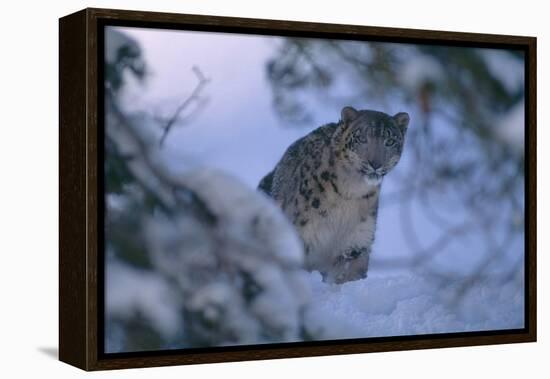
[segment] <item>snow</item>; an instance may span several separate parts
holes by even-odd
[[[403,85],[412,90],[417,90],[426,83],[431,82],[437,82],[444,74],[443,68],[441,66],[435,59],[424,56],[419,56],[414,59],[408,60],[402,72],[400,73],[399,78]]]
[[[181,327],[180,317],[178,313],[178,307],[181,302],[177,294],[161,276],[142,270],[135,269],[115,260],[109,260],[106,265],[106,285],[110,290],[106,291],[105,306],[111,318],[127,319],[137,314],[144,316],[156,331],[167,337],[176,334]]]
[[[213,282],[198,289],[197,294],[189,299],[188,307],[192,310],[201,311],[206,319],[215,324],[222,320],[223,330],[201,331],[214,340],[220,339],[218,333],[239,333],[239,344],[262,343],[269,342],[256,337],[262,334],[262,325],[268,324],[272,330],[295,330],[299,328],[298,319],[292,309],[299,309],[304,296],[309,299],[304,318],[304,325],[310,335],[319,336],[321,340],[417,335],[440,333],[466,332],[523,328],[524,324],[523,286],[513,281],[505,283],[486,279],[479,283],[455,303],[459,280],[443,288],[420,274],[375,277],[339,285],[323,283],[319,273],[295,272],[298,285],[286,285],[287,278],[281,277],[281,272],[271,266],[267,266],[260,269],[256,277],[268,290],[253,304],[251,312],[247,311],[236,288],[222,281]],[[153,327],[166,336],[180,334],[184,325],[178,313],[179,302],[173,291],[159,275],[149,274],[125,267],[118,262],[109,262],[107,273],[109,288],[106,305],[112,317],[129,317],[137,311],[145,315]],[[278,342],[290,342],[301,341],[295,333],[285,333]],[[114,343],[116,336],[111,338],[108,347],[109,351],[125,351]],[[188,347],[183,340],[173,346],[177,348]],[[301,288],[305,293],[299,296],[290,291]],[[232,345],[236,342],[224,341],[220,345]]]
[[[506,90],[512,93],[516,92],[524,86],[525,79],[524,76],[524,60],[517,61],[509,52],[496,49],[478,49],[492,74],[496,76],[501,83],[505,86]]]
[[[524,154],[525,126],[525,102],[521,101],[512,108],[497,120],[497,125],[499,126],[496,130],[497,137],[507,144],[520,154]]]
[[[187,187],[199,193],[215,214],[222,216],[226,233],[235,236],[243,236],[243,245],[257,239],[262,249],[271,253],[285,265],[299,265],[303,263],[302,245],[298,236],[286,218],[266,195],[262,193],[252,190],[237,178],[218,169],[203,167],[189,172],[180,180]],[[248,234],[242,235],[243,225],[248,225],[254,222],[254,227],[247,230]]]
[[[524,324],[523,315],[523,286],[510,282],[504,284],[486,279],[467,292],[459,301],[455,303],[457,291],[461,283],[457,281],[446,287],[442,287],[420,274],[370,278],[341,285],[330,285],[322,282],[319,274],[314,272],[309,275],[309,282],[312,287],[312,302],[306,315],[306,322],[311,330],[323,333],[325,339],[338,339],[412,335],[522,328]]]
[[[311,296],[306,279],[307,275],[301,268],[303,261],[302,244],[295,230],[276,205],[260,193],[247,187],[237,179],[218,170],[188,171],[188,174],[172,179],[192,192],[207,206],[215,221],[206,222],[184,208],[178,209],[177,192],[169,202],[174,205],[169,216],[157,208],[153,214],[141,213],[138,232],[144,239],[143,248],[151,260],[152,268],[138,269],[114,258],[114,252],[108,255],[106,267],[106,348],[108,352],[147,349],[147,346],[132,346],[129,335],[141,333],[131,326],[134,321],[143,320],[164,338],[162,346],[186,347],[245,344],[292,341],[300,339],[302,327],[302,314]],[[115,207],[108,210],[109,214],[115,212],[118,225],[128,222],[128,217],[137,217],[126,210],[136,205],[132,201],[133,192],[129,192],[127,202],[111,195],[107,204]],[[158,185],[150,188],[161,193],[168,193],[165,181],[150,169],[148,183],[157,181]],[[138,142],[128,143],[131,134],[115,134],[118,144],[125,143],[132,147]],[[139,171],[139,161],[129,165],[134,174]]]

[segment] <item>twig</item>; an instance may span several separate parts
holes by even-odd
[[[162,147],[167,136],[170,131],[178,119],[181,112],[185,109],[194,101],[198,101],[201,92],[204,88],[210,81],[210,79],[205,77],[197,66],[193,66],[192,69],[198,80],[197,84],[190,95],[179,105],[173,115],[168,119],[166,123],[163,127],[163,133],[159,141],[159,147]]]

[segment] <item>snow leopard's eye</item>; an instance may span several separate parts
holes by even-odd
[[[355,259],[359,257],[361,255],[362,251],[360,250],[353,250],[349,253],[349,257],[352,259]]]
[[[395,139],[391,138],[390,138],[385,141],[385,146],[390,147],[394,145],[396,141]]]

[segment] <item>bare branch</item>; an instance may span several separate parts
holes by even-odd
[[[197,84],[191,93],[176,109],[173,115],[167,120],[165,125],[161,127],[163,128],[163,133],[159,141],[159,146],[162,147],[166,138],[168,134],[175,124],[179,119],[181,113],[194,102],[196,102],[200,105],[194,110],[197,111],[204,102],[201,102],[200,94],[206,85],[210,82],[209,78],[205,77],[201,70],[197,66],[193,66],[192,69],[193,72],[197,78],[198,82]]]

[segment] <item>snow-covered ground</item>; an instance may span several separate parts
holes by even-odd
[[[461,299],[457,301],[457,290],[461,283],[457,282],[445,288],[440,287],[434,282],[419,275],[405,275],[371,278],[339,285],[330,285],[322,282],[319,273],[310,273],[310,282],[313,290],[312,303],[307,315],[307,322],[314,329],[323,330],[329,339],[410,335],[522,328],[524,324],[523,286],[510,281],[504,284],[487,278],[465,293]]]
[[[404,275],[369,278],[340,285],[333,285],[322,282],[320,273],[312,272],[305,275],[307,283],[311,286],[311,295],[304,321],[310,334],[320,336],[325,340],[416,335],[440,333],[467,332],[524,328],[523,284],[509,280],[504,284],[497,280],[486,279],[469,290],[461,298],[457,299],[458,282],[443,288],[420,275]],[[178,318],[179,302],[162,278],[153,274],[145,274],[113,263],[107,272],[107,279],[111,286],[107,298],[107,308],[115,315],[137,312],[145,315],[153,327],[165,335],[178,335],[182,325]],[[106,336],[106,352],[126,351],[119,329],[113,329]],[[179,343],[170,348],[186,348],[183,336]]]

